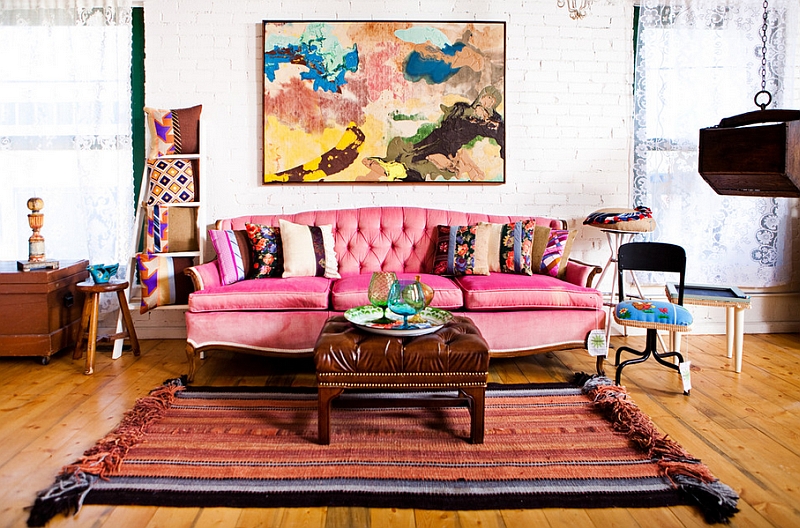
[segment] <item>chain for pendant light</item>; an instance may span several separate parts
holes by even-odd
[[[766,44],[767,42],[768,20],[768,0],[764,0],[763,5],[763,21],[761,29],[761,39],[762,43],[761,52],[762,56],[761,61],[761,90],[754,96],[754,103],[763,110],[772,102],[772,96],[769,91],[766,90],[766,66],[767,62],[766,58],[767,50]],[[759,103],[758,100],[762,94],[767,96],[767,100],[763,103]]]

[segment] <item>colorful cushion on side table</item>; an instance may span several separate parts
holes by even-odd
[[[216,252],[220,279],[223,284],[231,284],[245,279],[250,269],[252,259],[250,257],[250,240],[245,230],[208,230],[209,237]]]
[[[620,324],[630,326],[684,332],[688,330],[694,320],[691,313],[683,306],[666,301],[638,300],[632,300],[616,304],[614,315],[616,321]]]
[[[139,253],[137,257],[137,267],[140,275],[141,291],[141,300],[140,313],[144,314],[155,307],[173,304],[187,304],[189,295],[193,289],[192,279],[184,274],[184,270],[193,265],[193,259],[189,257],[167,257],[146,253]]]
[[[595,227],[609,229],[619,231],[644,232],[650,232],[654,230],[656,226],[655,220],[652,216],[652,212],[648,207],[640,206],[632,209],[626,208],[608,208],[600,209],[588,215],[583,224]]]
[[[282,277],[317,276],[323,276],[329,278],[341,278],[338,272],[338,263],[334,248],[334,242],[331,225],[314,226],[298,225],[280,218],[280,229],[284,260],[284,269]]]
[[[531,256],[536,226],[535,219],[528,219],[523,221],[519,221],[506,224],[490,223],[480,223],[488,228],[489,239],[488,246],[488,256],[489,272],[495,272],[530,275],[534,272]]]
[[[284,270],[283,252],[280,227],[277,227],[246,223],[245,226],[252,257],[246,275],[251,278],[281,277]]]
[[[144,108],[150,136],[150,145],[149,158],[154,159],[165,155],[188,154],[199,154],[199,119],[202,109],[202,104],[190,108],[178,109],[159,109],[148,107]]]
[[[180,203],[193,202],[195,197],[194,174],[191,161],[184,159],[153,159],[147,161],[147,170],[149,177],[149,191],[147,201],[147,205],[158,203]]]
[[[470,225],[437,226],[437,240],[434,261],[433,273],[437,275],[451,275],[455,276],[468,275],[489,275],[488,250],[489,236],[487,224]]]

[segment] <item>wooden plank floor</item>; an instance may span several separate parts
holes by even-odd
[[[683,396],[678,374],[651,362],[626,368],[622,381],[639,407],[653,419],[655,425],[708,465],[714,474],[740,494],[739,511],[731,525],[800,527],[800,336],[796,334],[745,335],[743,373],[732,372],[732,360],[725,358],[725,336],[690,336],[684,340],[692,363],[693,389],[689,397]],[[137,399],[167,379],[183,375],[187,369],[183,341],[175,340],[143,340],[141,358],[126,352],[120,360],[110,360],[110,349],[99,351],[94,376],[83,376],[83,363],[62,352],[45,367],[29,358],[0,358],[0,526],[23,527],[36,491],[49,486],[60,468],[75,459],[115,426]],[[688,507],[640,509],[572,509],[445,511],[351,508],[243,509],[85,506],[76,517],[56,517],[48,526],[107,527],[296,527],[499,527],[666,527],[699,526],[705,524],[695,509]],[[280,360],[214,351],[201,365],[195,383],[222,386],[245,385],[314,385],[313,363],[309,360]],[[564,381],[575,372],[593,372],[594,361],[582,349],[514,359],[492,360],[490,381],[506,383]],[[614,338],[611,344],[641,346],[643,337]],[[606,371],[613,377],[612,365]]]

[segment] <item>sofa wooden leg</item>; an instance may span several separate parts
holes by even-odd
[[[604,364],[605,356],[600,355],[602,356],[597,356],[596,363],[596,369],[598,374],[602,376],[606,375],[605,374],[604,369]]]
[[[330,442],[330,420],[331,402],[343,392],[344,388],[334,387],[318,387],[318,440],[321,445],[328,445]]]
[[[197,365],[197,354],[194,348],[191,344],[187,342],[185,349],[188,361],[189,367],[189,371],[187,377],[187,381],[190,383],[194,381]]]

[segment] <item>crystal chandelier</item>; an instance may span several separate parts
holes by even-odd
[[[558,0],[557,3],[558,7],[562,7],[567,6],[570,16],[574,20],[580,19],[586,16],[587,10],[591,7],[593,0]]]

